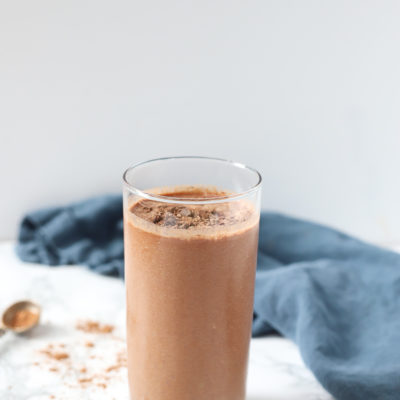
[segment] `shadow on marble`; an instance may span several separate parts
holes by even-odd
[[[18,334],[8,331],[0,341],[0,355],[3,348],[6,343],[10,344],[16,340],[24,340],[45,339],[49,337],[52,339],[56,338],[60,336],[65,336],[65,328],[56,325],[48,324],[41,324],[36,327],[30,331],[23,333],[18,333]]]
[[[48,323],[44,323],[46,324],[40,324],[31,331],[18,335],[22,337],[29,339],[40,339],[44,338],[51,337],[51,339],[55,339],[60,336],[65,336],[66,332],[66,331],[65,327]]]
[[[25,333],[16,334],[12,332],[7,332],[4,336],[0,338],[0,357],[4,357],[8,351],[12,349],[16,346],[23,345],[24,340],[47,339],[45,338],[57,339],[58,337],[65,336],[65,328],[59,326],[48,324],[42,324],[29,331]]]
[[[8,351],[11,350],[12,346],[12,339],[13,341],[12,333],[7,333],[2,337],[0,339],[0,358],[3,358]]]

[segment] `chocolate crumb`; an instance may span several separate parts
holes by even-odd
[[[179,214],[177,215],[180,216],[187,217],[191,217],[192,215],[192,211],[185,207],[181,209]]]
[[[181,206],[176,206],[175,204],[161,203],[147,199],[143,199],[136,203],[131,208],[131,212],[138,217],[161,227],[165,227],[177,229],[185,229],[208,228],[220,226],[222,227],[229,226],[247,221],[254,215],[254,211],[250,205],[240,200],[236,201],[213,204],[197,204]],[[184,193],[177,193],[163,194],[164,196],[179,197],[195,200],[191,192],[186,198]],[[213,193],[214,197],[223,197],[227,195],[224,191],[220,193]],[[196,192],[201,199],[201,194]]]
[[[153,222],[156,224],[161,221],[163,220],[161,219],[163,219],[161,214],[158,214],[154,217]]]

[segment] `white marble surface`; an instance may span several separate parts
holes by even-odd
[[[43,400],[47,399],[68,400],[78,399],[83,400],[128,400],[127,374],[125,367],[115,368],[116,360],[125,350],[124,338],[125,318],[123,282],[116,279],[99,276],[80,267],[66,267],[54,268],[20,263],[14,255],[13,243],[0,243],[0,305],[1,311],[14,300],[30,298],[43,306],[41,324],[29,334],[20,336],[8,333],[0,339],[0,400]],[[247,400],[332,400],[303,364],[296,346],[286,339],[275,337],[252,339],[251,345]],[[89,319],[115,325],[113,334],[89,334],[76,329],[77,321]],[[60,361],[54,360],[42,353],[49,345],[53,346],[52,352],[66,352],[70,357]],[[92,342],[94,347],[86,347],[87,342]],[[92,382],[79,381],[92,378]],[[86,368],[86,372],[81,372],[81,368]]]

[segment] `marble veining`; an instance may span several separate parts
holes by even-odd
[[[125,296],[123,282],[116,279],[99,276],[81,267],[68,267],[52,268],[36,265],[23,264],[15,257],[12,242],[0,243],[0,305],[1,311],[13,301],[28,298],[40,303],[43,309],[40,326],[27,335],[16,335],[8,333],[0,339],[0,400],[103,400],[129,400],[126,368],[118,360],[125,351]],[[275,336],[251,340],[247,400],[329,400],[333,399],[319,384],[301,360],[297,347],[288,340]],[[98,334],[82,332],[76,328],[77,322],[89,319],[116,326],[113,334]],[[56,360],[43,353],[51,344],[53,352],[65,352],[69,357],[64,360]]]

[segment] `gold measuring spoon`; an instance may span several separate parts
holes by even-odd
[[[5,310],[3,314],[1,319],[0,330],[0,336],[4,335],[8,329],[16,333],[22,333],[26,332],[34,327],[38,324],[40,317],[41,310],[40,306],[30,301],[20,301],[13,304]]]

